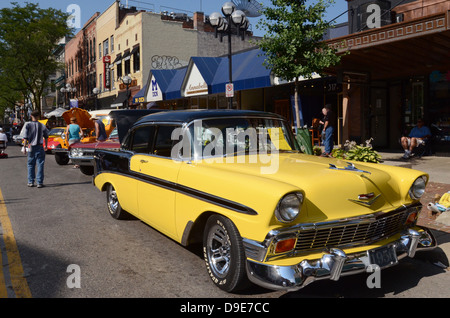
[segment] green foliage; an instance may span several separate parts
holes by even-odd
[[[371,143],[372,139],[366,141],[366,145],[357,145],[356,142],[352,141],[351,142],[347,140],[343,147],[339,148],[333,149],[332,153],[332,157],[340,159],[350,160],[366,162],[379,163],[382,159],[380,155],[373,149]]]
[[[315,72],[322,73],[323,69],[330,66],[338,63],[340,59],[336,54],[335,49],[329,47],[322,41],[325,33],[328,29],[332,27],[332,23],[324,21],[324,15],[326,10],[334,0],[318,0],[315,4],[308,6],[305,0],[272,0],[272,6],[264,7],[263,12],[266,18],[258,23],[257,27],[266,31],[263,38],[258,44],[268,57],[265,63],[266,67],[271,68],[275,74],[287,80],[291,80],[300,76],[309,77]]]
[[[68,14],[52,8],[46,9],[41,9],[38,4],[28,3],[22,7],[15,2],[11,8],[1,8],[0,14],[0,86],[5,88],[7,94],[0,97],[9,103],[11,98],[17,98],[17,96],[32,96],[34,107],[39,109],[41,96],[48,84],[47,80],[60,66],[53,57],[53,53],[57,47],[59,41],[66,36],[71,35],[71,31],[67,25]]]

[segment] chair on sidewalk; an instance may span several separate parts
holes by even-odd
[[[313,118],[312,123],[312,127],[310,130],[312,142],[313,147],[317,142],[318,147],[319,146],[321,146],[321,140],[320,123],[320,119],[316,118]]]

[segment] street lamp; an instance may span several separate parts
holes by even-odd
[[[130,76],[126,75],[127,76],[122,77],[122,81],[126,86],[126,94],[127,100],[126,98],[127,104],[127,110],[129,107],[129,87],[132,81],[132,78]]]
[[[95,95],[95,110],[98,110],[98,95],[100,92],[100,91],[96,86],[93,90],[93,94]]]
[[[65,87],[62,87],[60,90],[60,91],[64,96],[64,103],[63,108],[67,107],[66,106],[67,100],[67,94],[66,96],[67,91]]]
[[[234,96],[234,89],[232,86],[233,82],[232,77],[232,50],[231,45],[232,25],[235,25],[237,30],[237,35],[241,35],[241,40],[245,40],[245,33],[249,26],[249,21],[244,12],[240,10],[236,10],[236,5],[232,2],[225,2],[222,7],[222,11],[224,18],[219,12],[215,12],[210,15],[209,20],[211,24],[215,29],[215,33],[216,39],[218,34],[220,34],[220,41],[222,41],[223,34],[228,35],[228,49],[229,71],[229,84],[233,91]],[[229,109],[233,108],[233,95],[229,99]]]

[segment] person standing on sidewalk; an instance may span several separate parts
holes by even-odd
[[[45,125],[39,122],[40,116],[40,112],[36,110],[31,113],[32,121],[27,123],[24,129],[24,139],[29,149],[27,157],[28,179],[28,187],[33,187],[36,179],[38,189],[42,188],[44,180],[44,172],[45,156],[46,146],[43,145],[43,139],[45,139],[45,145],[48,145],[48,131]],[[36,165],[37,167],[37,174],[36,171]]]
[[[323,128],[322,135],[323,141],[325,148],[324,152],[321,156],[330,156],[334,146],[334,140],[333,142],[334,135],[334,114],[332,110],[331,109],[331,105],[327,104],[323,109],[322,112],[324,116],[322,121],[319,123],[323,124]]]

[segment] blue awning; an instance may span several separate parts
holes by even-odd
[[[181,93],[181,87],[185,77],[187,71],[187,67],[177,69],[173,77],[166,90],[165,95],[165,100],[169,100],[182,98]]]
[[[146,95],[147,85],[146,85],[134,96],[133,101],[134,104],[145,103],[146,101]]]
[[[267,69],[264,65],[265,55],[263,51],[259,49],[239,53],[232,55],[232,77],[235,91],[259,88],[269,87],[273,85],[273,82],[271,74],[271,69]],[[228,58],[224,57],[218,67],[214,78],[211,84],[211,89],[210,93],[221,93],[225,92],[225,85],[229,83]]]

